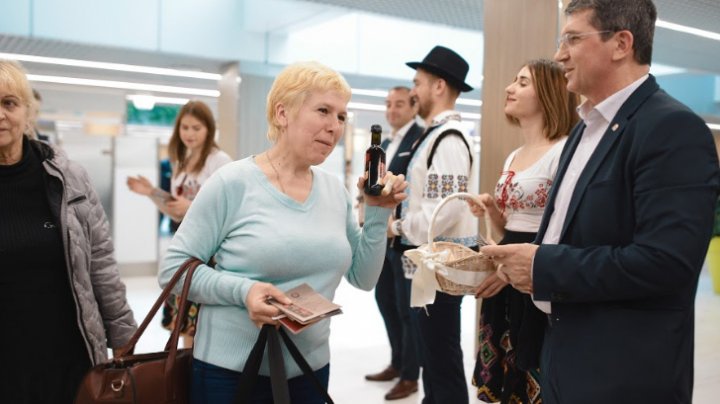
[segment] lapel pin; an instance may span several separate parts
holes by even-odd
[[[619,127],[619,124],[617,123],[616,123],[611,127],[613,128],[611,128],[614,133]]]

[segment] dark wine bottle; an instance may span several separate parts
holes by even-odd
[[[385,161],[386,161],[385,151],[380,147],[382,130],[381,126],[376,124],[371,126],[371,146],[366,150],[365,163],[365,171],[368,175],[365,185],[365,193],[376,196],[380,195],[384,186],[381,182],[386,173]]]

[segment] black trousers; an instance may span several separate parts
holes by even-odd
[[[543,403],[546,404],[558,404],[561,402],[558,392],[557,385],[552,375],[552,351],[549,346],[550,336],[552,333],[552,324],[548,316],[548,325],[545,330],[544,339],[547,342],[543,345],[540,357],[540,370],[542,375],[541,380],[541,384]]]
[[[376,301],[385,325],[392,352],[391,365],[400,372],[400,379],[405,380],[417,380],[419,376],[418,350],[416,316],[411,316],[410,301],[410,280],[405,279],[402,264],[402,252],[388,248],[382,271],[375,290]]]
[[[423,370],[423,385],[425,396],[422,401],[423,404],[465,404],[469,401],[468,386],[465,376],[463,362],[463,355],[460,342],[461,332],[461,304],[463,296],[453,296],[440,292],[436,292],[435,302],[431,305],[426,306],[427,314],[424,309],[414,309],[418,319],[420,341],[421,363]]]

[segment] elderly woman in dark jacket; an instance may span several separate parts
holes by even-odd
[[[0,60],[0,317],[4,324],[0,333],[0,358],[4,359],[0,371],[0,396],[3,402],[24,403],[71,403],[82,376],[92,365],[107,360],[107,347],[118,348],[126,343],[137,327],[126,299],[125,287],[119,278],[107,221],[102,207],[85,171],[78,165],[72,162],[58,149],[25,136],[30,126],[29,118],[33,96],[25,74],[18,63]]]

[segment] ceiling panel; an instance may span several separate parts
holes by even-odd
[[[655,36],[653,57],[655,62],[683,67],[693,71],[720,74],[720,41],[719,41],[657,27]],[[683,25],[708,31],[720,33],[720,0],[655,0],[659,19],[669,22]]]
[[[6,52],[133,64],[213,72],[219,72],[225,61],[201,58],[185,55],[173,55],[75,43],[53,40],[0,35],[0,52]],[[301,8],[303,4],[317,13],[320,6],[326,6],[330,14],[345,10],[355,10],[417,21],[422,21],[471,30],[482,30],[484,0],[332,0],[307,0],[294,2]],[[693,71],[720,73],[720,42],[660,28],[656,32],[654,62],[687,68]],[[720,0],[655,0],[660,18],[667,21],[712,31],[720,33]],[[254,27],[262,26],[263,21],[256,21]],[[277,18],[269,15],[262,18]]]
[[[191,56],[133,50],[106,46],[100,46],[48,39],[0,35],[0,52],[23,54],[71,59],[86,60],[128,64],[210,72],[218,73],[225,62],[203,58],[196,58]]]
[[[373,13],[413,20],[422,21],[437,24],[447,25],[452,27],[478,31],[482,31],[483,17],[483,0],[415,0],[411,1],[401,0],[307,0],[311,2],[343,7]]]
[[[676,32],[660,28],[656,30],[653,54],[653,63],[658,63],[683,67],[693,72],[702,73],[707,72],[720,75],[720,42],[713,40]]]
[[[473,30],[482,30],[483,16],[483,0],[414,0],[410,2],[403,0],[305,0],[316,3],[320,3],[373,13],[386,15],[413,20],[417,20]],[[705,39],[695,36],[665,29],[658,28],[654,45],[654,62],[687,68],[692,71],[720,74],[720,41]],[[720,33],[720,0],[654,0],[660,18],[666,21]]]
[[[720,32],[720,0],[687,0],[683,1],[675,0],[655,0],[654,2],[658,11],[658,18],[670,22],[693,27],[709,31]]]

